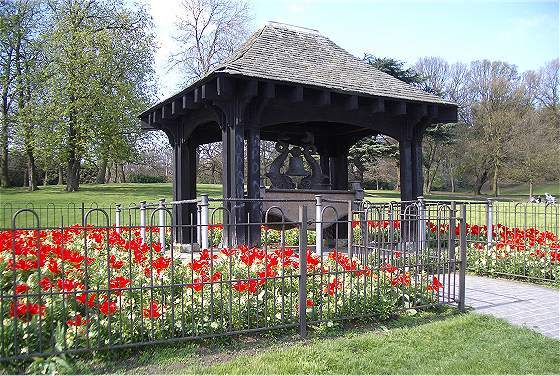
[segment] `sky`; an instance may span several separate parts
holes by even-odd
[[[316,29],[355,56],[361,57],[366,53],[381,57],[392,57],[413,64],[418,58],[426,56],[439,56],[450,62],[468,62],[480,59],[501,60],[517,65],[519,71],[538,69],[548,61],[559,57],[559,0],[539,1],[461,0],[249,0],[253,15],[252,28],[256,30],[271,20]],[[158,98],[162,99],[180,90],[182,81],[178,70],[170,70],[168,60],[176,45],[172,37],[180,0],[148,0],[155,25],[158,48],[156,56],[156,73],[158,77]]]

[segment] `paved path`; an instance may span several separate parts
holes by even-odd
[[[549,337],[560,339],[560,290],[514,281],[466,275],[466,305],[472,307],[477,312],[492,315],[506,320],[512,324],[529,327]]]

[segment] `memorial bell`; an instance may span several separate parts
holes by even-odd
[[[293,147],[290,151],[291,156],[290,157],[286,174],[290,176],[306,176],[309,174],[305,169],[303,160],[301,156],[302,150],[298,147]]]

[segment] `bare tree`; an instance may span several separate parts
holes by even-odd
[[[444,95],[447,87],[447,82],[449,74],[449,65],[446,61],[439,57],[424,57],[419,59],[413,67],[416,72],[424,79],[420,85],[423,90],[442,96]]]
[[[221,61],[232,53],[249,34],[251,17],[249,4],[243,0],[182,0],[176,25],[177,33],[175,38],[179,45],[180,50],[171,56],[172,63],[182,67],[187,83],[205,75]]]

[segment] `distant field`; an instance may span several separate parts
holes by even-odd
[[[553,182],[549,183],[541,184],[534,186],[534,195],[544,195],[546,192],[554,196],[560,196],[560,182]],[[506,187],[501,188],[501,194],[504,195],[528,196],[529,192],[529,186],[525,184],[523,185],[518,185]]]

